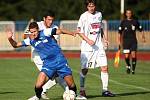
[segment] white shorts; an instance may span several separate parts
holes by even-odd
[[[81,56],[80,60],[81,58],[81,69],[87,68],[88,69],[93,68],[91,69],[99,67],[107,66],[107,59],[106,55],[105,50],[99,50],[97,51],[85,51],[83,52],[82,50],[81,54],[80,58]]]
[[[41,71],[43,64],[43,62],[38,54],[38,52],[37,54],[34,50],[32,53],[32,58],[39,71]]]

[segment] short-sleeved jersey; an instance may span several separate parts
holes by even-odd
[[[87,11],[83,13],[83,15],[82,13],[78,22],[77,28],[80,32],[81,33],[85,34],[85,36],[86,36],[90,39],[94,41],[95,41],[95,46],[91,46],[84,40],[82,40],[81,47],[81,51],[93,51],[94,47],[98,47],[98,49],[103,49],[103,45],[101,40],[101,36],[100,33],[101,35],[102,21],[102,16],[101,12],[96,11],[94,14],[92,14]]]
[[[39,21],[41,22],[37,22],[39,29],[39,30],[43,30],[47,28],[46,27],[44,24],[44,21]],[[50,28],[54,28],[58,29],[58,26],[57,26],[53,24],[52,24]],[[58,35],[54,35],[55,39],[57,40],[58,39]]]
[[[39,29],[40,30],[42,30],[46,29],[46,26],[44,25],[44,21],[39,21],[41,22],[37,22]],[[54,25],[53,23],[50,28],[58,28],[58,26]]]
[[[44,21],[40,21],[38,22],[37,23],[39,28],[39,32],[41,30],[47,29],[48,28],[44,25]],[[52,24],[50,28],[54,28],[58,29],[58,26],[57,26],[53,24]],[[30,34],[28,30],[26,30],[24,34]],[[57,40],[58,39],[58,35],[54,35],[55,39]]]
[[[48,28],[44,25],[44,21],[41,21],[37,22],[40,32],[42,30],[44,30]],[[35,52],[34,48],[32,48],[32,58],[35,58],[33,57],[38,55],[36,51]],[[54,25],[53,23],[50,28],[53,29],[54,28],[58,29],[58,26]],[[59,36],[57,35],[56,35],[51,36],[56,39],[57,41]]]
[[[118,33],[123,35],[123,39],[129,39],[136,40],[136,30],[142,31],[142,27],[139,23],[138,21],[133,19],[134,20],[129,20],[125,19],[127,20],[123,20],[120,25],[119,28]]]
[[[54,39],[51,38],[51,35],[56,35],[56,28],[50,28],[42,30],[39,32],[39,33],[37,38],[32,40],[30,38],[24,39],[26,40],[22,41],[22,45],[25,46],[31,45],[34,49],[39,55],[42,60],[49,57],[53,58],[54,57],[60,53],[61,53],[61,50],[57,43],[56,43]]]

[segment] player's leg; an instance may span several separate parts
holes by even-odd
[[[37,97],[40,98],[41,98],[41,94],[43,90],[42,86],[45,84],[46,80],[48,80],[48,78],[44,72],[40,72],[39,77],[38,75],[37,81],[35,87],[35,92]]]
[[[126,69],[127,74],[130,74],[131,69],[130,58],[130,53],[124,53],[125,57]]]
[[[41,95],[42,99],[48,100],[49,99],[47,95],[47,91],[51,88],[56,85],[56,81],[54,80],[48,80],[43,86],[43,90]]]
[[[86,76],[88,72],[88,69],[84,68],[85,69],[81,69],[80,76],[80,95],[86,97],[85,86],[85,82]]]
[[[69,88],[69,90],[71,90],[75,95],[76,97],[77,89],[73,78],[71,69],[68,65],[67,61],[64,57],[63,55],[61,59],[59,66],[57,63],[57,67],[60,67],[58,68],[60,69],[57,68],[57,72],[58,76],[59,76],[64,79],[66,83]]]
[[[35,93],[36,95],[29,99],[27,100],[40,100],[43,89],[42,87],[45,83],[48,78],[44,72],[40,72],[38,77],[37,80],[35,87]]]
[[[68,90],[69,90],[69,88],[66,83],[64,79],[58,76],[56,77],[55,78],[56,83],[60,83],[59,84],[65,91]]]
[[[134,41],[132,44],[131,48],[131,52],[132,62],[132,74],[135,74],[135,71],[137,59],[136,51],[137,53],[137,41]]]
[[[81,59],[81,65],[80,78],[80,96],[83,96],[83,98],[86,97],[85,86],[86,74],[87,76],[88,70],[88,65],[87,67],[88,60],[88,56],[92,53],[90,52],[91,53],[87,52],[81,52],[81,56],[80,61]]]
[[[99,50],[99,52],[97,56],[97,61],[96,59],[97,64],[96,67],[99,67],[100,73],[100,78],[102,82],[102,96],[110,96],[108,97],[116,96],[114,94],[109,91],[108,90],[108,85],[109,79],[108,70],[107,61],[106,54],[104,50]]]
[[[75,95],[77,93],[77,89],[72,75],[68,75],[64,77],[64,79],[67,84],[69,88],[69,90],[71,90],[75,92]]]
[[[131,53],[132,61],[132,74],[135,74],[136,62],[137,60],[136,55],[136,51],[132,51]]]
[[[131,54],[130,50],[131,46],[131,42],[128,40],[129,41],[125,40],[123,43],[123,52],[125,56],[126,70],[127,74],[130,74],[131,67],[130,60],[130,52]]]
[[[49,89],[54,86],[56,85],[56,81],[54,80],[49,80],[43,85],[43,89],[41,97],[42,95],[42,99],[44,99],[48,100],[50,98],[47,97],[47,93],[48,89]],[[34,62],[39,71],[41,71],[43,65],[43,61],[41,60],[39,55],[34,51],[33,50],[32,57]]]

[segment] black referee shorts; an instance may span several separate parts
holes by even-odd
[[[137,51],[137,40],[131,40],[131,39],[127,39],[123,41],[123,51],[129,51],[130,53],[131,51]],[[126,52],[124,52],[125,54]],[[128,52],[127,53],[128,53]]]

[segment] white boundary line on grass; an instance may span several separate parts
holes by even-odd
[[[150,91],[150,89],[138,86],[134,85],[127,84],[123,83],[113,80],[109,79],[109,82],[111,82],[118,85],[130,87],[142,90],[149,91]],[[91,75],[99,78],[99,75],[91,73],[87,73]],[[77,73],[78,73],[75,69],[74,71]]]

